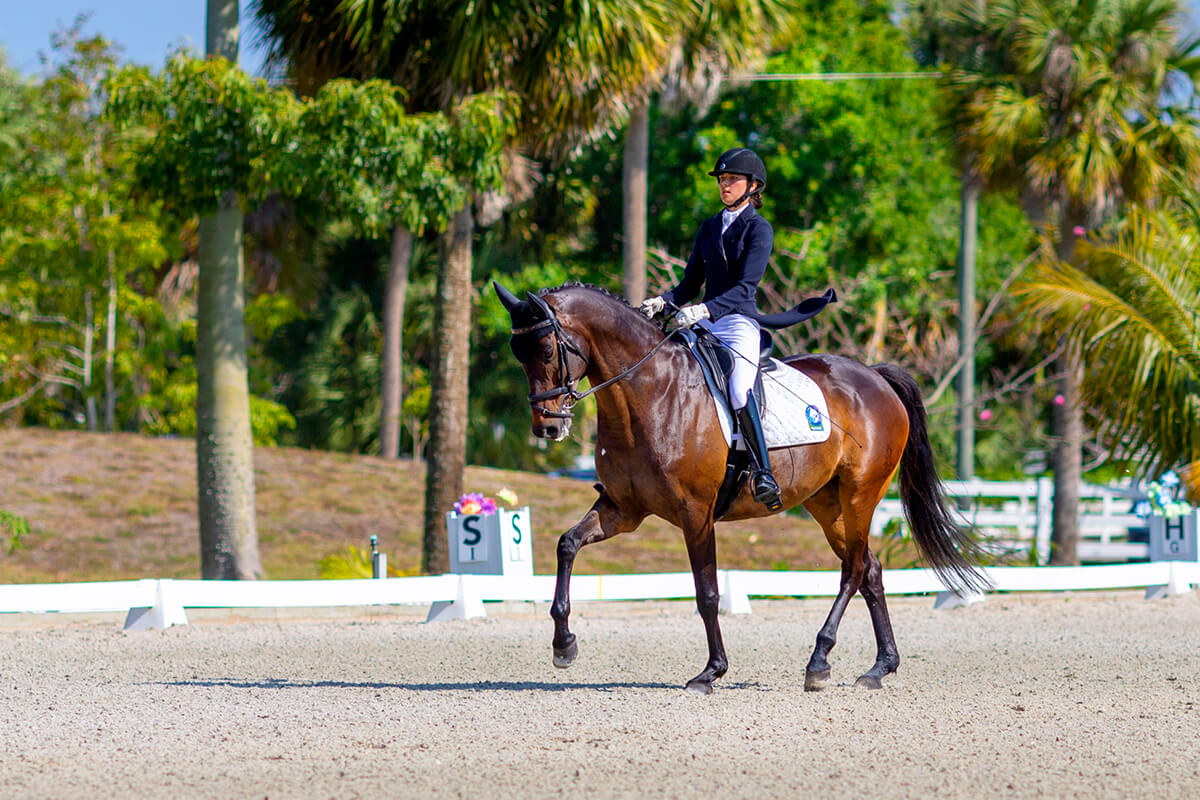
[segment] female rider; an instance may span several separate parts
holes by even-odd
[[[679,307],[693,299],[704,284],[703,302],[681,308],[673,319],[679,328],[698,323],[712,331],[733,353],[733,364],[729,380],[729,400],[737,415],[754,463],[751,484],[753,497],[773,511],[781,508],[780,489],[772,474],[757,406],[750,396],[757,374],[761,331],[757,322],[756,293],[773,247],[773,231],[769,223],[755,211],[762,207],[761,195],[766,183],[765,165],[750,148],[734,148],[722,153],[710,175],[716,178],[724,210],[702,222],[680,284],[662,295],[645,300],[640,311],[651,317],[663,310],[667,302]]]

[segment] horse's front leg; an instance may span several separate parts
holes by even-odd
[[[570,610],[569,586],[574,562],[579,549],[585,545],[605,540],[617,534],[635,529],[645,517],[645,513],[635,517],[625,516],[612,500],[601,489],[601,495],[581,521],[567,531],[560,537],[557,548],[557,575],[554,599],[550,611],[555,627],[553,642],[553,664],[559,668],[569,667],[577,657],[578,649],[575,635],[569,631],[568,621]]]
[[[709,652],[709,658],[704,670],[686,684],[687,690],[708,695],[713,691],[712,682],[726,674],[728,665],[718,621],[719,595],[717,576],[715,528],[712,520],[708,519],[696,528],[689,528],[685,533],[688,551],[695,583],[697,607],[705,626]]]

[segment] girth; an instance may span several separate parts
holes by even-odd
[[[718,402],[724,404],[729,410],[736,433],[740,428],[739,414],[734,413],[728,398],[728,381],[734,358],[738,357],[711,332],[697,327],[677,330],[673,337],[686,345],[695,357],[710,391]],[[718,492],[714,515],[715,520],[721,519],[728,511],[750,473],[749,451],[743,440],[736,440],[728,451],[725,474]],[[762,373],[776,368],[770,359],[774,340],[766,330],[761,331],[759,368],[750,400],[758,404],[760,415],[765,413],[765,394],[762,383]]]

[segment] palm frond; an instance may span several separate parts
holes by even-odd
[[[1127,217],[1113,241],[1080,241],[1075,266],[1051,259],[1043,261],[1015,291],[1025,308],[1074,341],[1085,355],[1084,397],[1098,412],[1111,444],[1149,471],[1200,461],[1200,250],[1198,231],[1174,212],[1136,209]]]

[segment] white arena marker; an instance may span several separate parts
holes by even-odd
[[[1176,562],[1168,562],[1169,566],[1168,579],[1166,585],[1153,585],[1146,588],[1144,597],[1148,600],[1184,595],[1192,591],[1191,581],[1183,575],[1182,570],[1176,568]]]
[[[719,612],[730,614],[748,614],[752,613],[750,601],[747,592],[739,589],[740,580],[736,578],[735,573],[731,571],[723,571],[723,579],[720,583]]]
[[[165,579],[156,581],[154,606],[148,607],[137,607],[129,609],[124,625],[124,631],[164,629],[174,625],[186,625],[188,622],[185,611],[175,594],[172,580]]]
[[[453,602],[441,601],[432,603],[427,617],[426,622],[438,622],[459,619],[469,619],[485,617],[486,613],[482,600],[477,592],[472,591],[473,587],[469,585],[470,576],[458,575],[457,599]]]
[[[939,591],[935,599],[934,608],[937,610],[942,610],[971,605],[985,601],[985,595],[977,592],[969,592],[964,595],[951,591]]]

